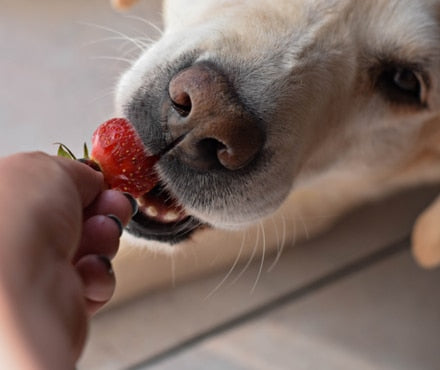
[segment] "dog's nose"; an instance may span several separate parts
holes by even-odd
[[[221,166],[229,170],[238,170],[249,164],[262,149],[264,142],[264,131],[261,123],[242,103],[226,77],[214,67],[208,64],[200,63],[180,71],[172,78],[169,85],[169,97],[172,108],[168,117],[168,129],[173,139],[181,139],[178,145],[174,148],[180,159],[192,167],[201,170],[207,170]]]

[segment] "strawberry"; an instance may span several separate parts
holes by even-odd
[[[157,184],[158,180],[157,176],[153,168],[158,159],[158,156],[151,155],[145,148],[139,136],[134,128],[129,121],[123,118],[113,118],[101,124],[95,131],[92,136],[92,147],[89,159],[87,145],[84,146],[84,159],[81,160],[95,168],[97,165],[104,175],[105,180],[110,188],[130,193],[136,198],[148,192]],[[75,158],[73,155],[64,145],[60,144],[58,154]]]

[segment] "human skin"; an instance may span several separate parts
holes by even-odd
[[[73,369],[85,343],[89,317],[110,299],[115,287],[115,280],[110,261],[117,252],[121,230],[118,219],[123,226],[127,224],[133,212],[133,205],[124,194],[106,188],[102,174],[79,162],[37,152],[17,154],[0,160],[0,367],[12,369]]]

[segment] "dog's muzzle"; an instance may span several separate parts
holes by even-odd
[[[265,135],[263,125],[241,101],[229,80],[214,66],[208,63],[197,63],[179,71],[169,79],[166,95],[162,97],[158,120],[149,121],[139,113],[129,119],[145,132],[150,141],[159,131],[165,146],[161,150],[161,159],[158,163],[159,168],[158,173],[162,175],[162,181],[154,191],[140,199],[140,211],[128,229],[134,233],[143,237],[172,243],[179,242],[189,236],[193,231],[206,223],[186,213],[185,208],[191,208],[203,196],[209,200],[219,196],[216,191],[232,178],[239,177],[259,154],[265,142]],[[192,201],[185,197],[176,184],[184,182],[190,188]],[[210,182],[214,185],[209,188],[210,195],[206,197],[206,185],[203,191],[196,185]],[[208,209],[211,205],[204,202],[203,206]],[[197,181],[192,181],[197,176]]]

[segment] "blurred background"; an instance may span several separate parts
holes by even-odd
[[[235,252],[220,265],[220,253],[205,254],[197,249],[172,258],[143,251],[129,252],[121,263],[131,275],[118,274],[117,302],[94,318],[87,347],[78,369],[326,369],[351,370],[356,369],[437,370],[440,363],[440,317],[439,270],[423,271],[411,259],[408,236],[416,216],[439,191],[438,186],[414,190],[363,207],[348,215],[328,234],[293,247],[288,245],[275,265],[275,255],[234,266]],[[130,39],[136,37],[145,41],[158,38],[160,34],[154,25],[161,27],[161,1],[143,0],[127,13],[114,12],[107,0],[43,1],[15,0],[2,2],[0,17],[0,155],[26,150],[43,150],[55,154],[54,142],[62,142],[79,154],[97,125],[113,115],[113,91],[116,81],[140,50]],[[146,284],[132,290],[143,278]]]
[[[0,82],[0,127],[3,133],[0,149],[0,156],[21,150],[44,150],[55,154],[57,148],[52,143],[61,141],[79,154],[84,141],[89,141],[94,128],[113,114],[113,92],[116,81],[140,50],[129,38],[157,38],[160,34],[148,22],[161,26],[161,1],[144,1],[137,5],[133,12],[121,14],[111,9],[110,0],[42,1],[19,0],[15,1],[2,1],[2,9],[0,13]]]

